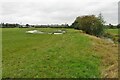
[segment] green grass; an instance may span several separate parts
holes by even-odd
[[[114,35],[118,35],[118,29],[107,29],[106,32]]]
[[[0,27],[0,79],[2,79],[2,29]]]
[[[112,40],[116,43],[117,42],[118,44],[119,36],[119,29],[106,29],[106,31],[105,31]]]
[[[15,29],[9,28],[5,28],[1,30],[3,31],[2,43],[3,45],[2,51],[3,49],[3,78],[49,78],[87,78],[100,77],[101,67],[100,68],[101,62],[99,54],[95,54],[98,53],[92,49],[93,43],[91,39],[89,37],[82,34],[79,31],[71,29],[66,29],[67,33],[62,35],[58,35],[38,34],[27,34],[24,32],[31,29],[23,28],[25,29],[13,28]],[[48,31],[53,31],[58,29],[45,28],[41,28],[37,30]]]

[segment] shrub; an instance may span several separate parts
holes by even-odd
[[[95,15],[91,15],[85,16],[77,17],[75,21],[72,25],[72,27],[75,27],[73,28],[77,29],[85,31],[88,35],[89,34],[97,36],[101,36],[104,32],[104,22],[102,17],[101,14],[97,17]]]

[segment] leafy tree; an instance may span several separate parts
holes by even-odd
[[[118,23],[117,28],[120,28],[120,24],[119,25]]]
[[[74,27],[76,29],[82,30],[86,32],[88,34],[94,35],[97,36],[101,36],[104,32],[104,23],[105,23],[101,14],[97,17],[94,15],[89,15],[85,16],[77,17],[75,21],[72,25],[72,27]]]
[[[109,24],[109,28],[114,29],[115,27],[111,24]]]
[[[26,24],[26,27],[30,27],[30,25],[28,24]]]
[[[107,23],[105,22],[103,17],[101,12],[98,16],[98,18],[102,24],[103,24]]]

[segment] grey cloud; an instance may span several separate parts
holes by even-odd
[[[111,1],[113,0],[109,0],[109,2],[102,1],[98,1],[92,0],[91,2],[87,0],[83,1],[79,0],[74,1],[76,0],[41,0],[38,2],[6,2],[2,3],[2,7],[1,5],[2,11],[1,16],[2,22],[16,22],[20,23],[20,22],[24,23],[37,24],[47,24],[56,23],[60,24],[63,23],[67,23],[71,24],[75,19],[78,15],[79,16],[87,14],[93,14],[97,15],[101,12],[102,12],[104,17],[108,24],[109,23],[117,24],[117,17],[119,17],[115,14],[117,14],[117,0],[114,2]]]

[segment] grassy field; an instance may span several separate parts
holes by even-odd
[[[0,79],[2,79],[2,29],[0,27]]]
[[[118,42],[119,41],[120,43],[119,38],[119,29],[106,29],[106,33],[108,34],[108,38],[109,36],[114,42]]]
[[[106,32],[114,35],[118,35],[118,29],[107,29]]]
[[[62,35],[44,34],[26,34],[25,31],[30,30],[32,30],[30,28],[26,28],[22,29],[17,28],[11,29],[13,28],[4,28],[2,33],[2,43],[3,49],[2,47],[3,52],[2,56],[3,60],[3,78],[53,78],[85,78],[106,77],[117,77],[117,60],[118,54],[117,56],[118,51],[117,48],[118,48],[117,44],[113,44],[93,36],[88,35],[79,31],[72,29],[64,29],[68,32],[67,33]],[[41,28],[37,30],[46,31],[53,31],[58,29],[45,28]],[[111,71],[112,68],[112,72]]]

